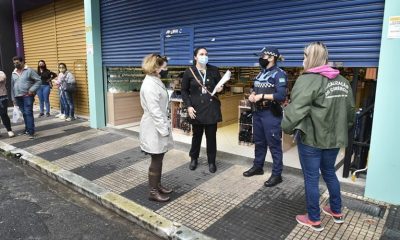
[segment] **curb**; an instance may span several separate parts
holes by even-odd
[[[34,155],[26,151],[0,141],[0,151],[7,157],[13,157],[22,163],[28,165],[44,174],[84,195],[95,201],[99,204],[113,211],[131,221],[141,226],[159,236],[165,239],[188,240],[210,240],[215,239],[191,229],[179,223],[171,221],[156,213],[151,210],[140,205],[128,199],[99,186],[84,178],[76,174],[66,170],[44,159]]]

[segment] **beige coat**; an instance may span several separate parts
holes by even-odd
[[[169,99],[167,90],[161,80],[157,77],[149,75],[146,75],[140,90],[140,97],[141,105],[144,111],[140,125],[140,146],[143,151],[154,154],[164,153],[173,147],[173,142],[170,122],[168,118],[168,109]]]

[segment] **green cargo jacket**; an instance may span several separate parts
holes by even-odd
[[[333,79],[329,79],[319,74],[311,73],[305,73],[297,79],[291,93],[291,102],[284,110],[284,115],[281,125],[284,132],[288,134],[293,134],[296,129],[301,131],[299,132],[303,144],[322,149],[339,148],[348,146],[348,131],[354,123],[355,111],[355,106],[351,87],[347,79],[339,75]]]

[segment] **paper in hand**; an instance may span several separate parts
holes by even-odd
[[[213,95],[211,96],[215,95],[216,92],[218,88],[219,88],[223,85],[228,81],[230,80],[231,76],[231,72],[228,70],[227,70],[223,77],[221,79],[215,87],[211,95]]]

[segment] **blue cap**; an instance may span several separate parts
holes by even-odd
[[[279,58],[280,56],[280,54],[277,48],[273,47],[264,47],[264,48],[260,50],[260,52],[254,54],[257,56],[261,58],[262,57],[266,55],[273,56]]]

